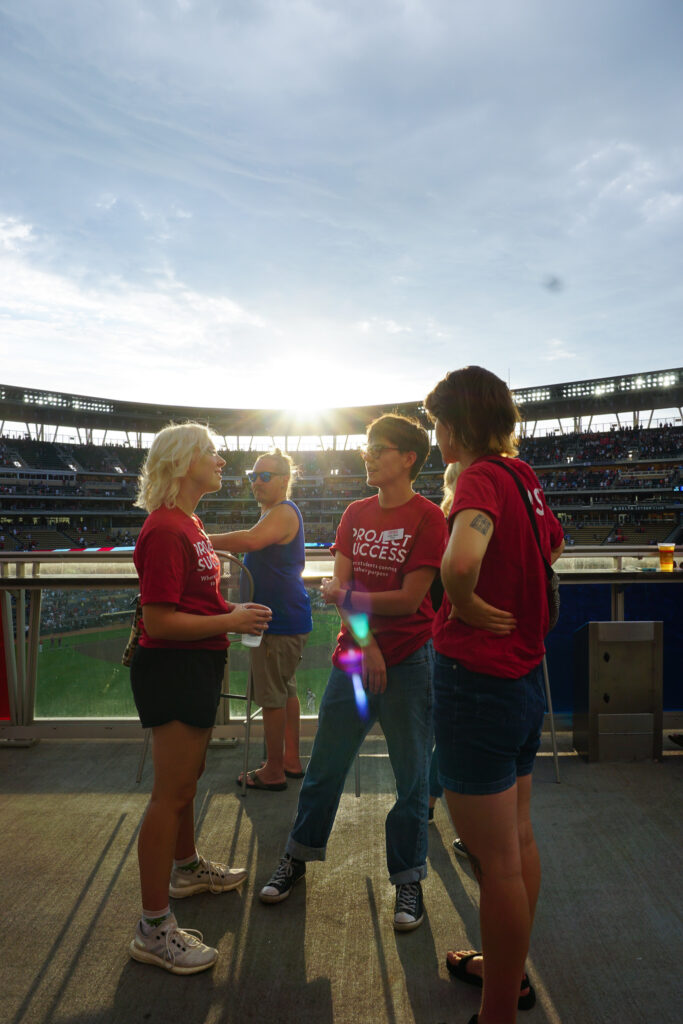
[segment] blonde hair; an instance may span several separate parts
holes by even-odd
[[[207,427],[194,421],[182,424],[171,424],[164,428],[155,436],[141,470],[138,480],[138,492],[134,505],[151,512],[164,505],[169,508],[175,507],[181,483],[188,471],[192,460],[195,454],[207,451],[215,447],[214,439]]]
[[[298,474],[298,467],[295,466],[291,457],[276,447],[266,452],[260,453],[259,458],[268,457],[274,460],[277,468],[276,472],[288,478],[286,493],[288,500],[291,496],[294,481]]]
[[[440,506],[445,516],[448,517],[453,503],[457,481],[462,468],[460,462],[456,462],[448,464],[445,470],[443,478],[443,499]]]

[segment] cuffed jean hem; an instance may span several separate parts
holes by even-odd
[[[316,848],[306,846],[299,843],[290,836],[287,841],[285,849],[285,853],[289,854],[292,858],[304,861],[324,861],[326,858],[326,847]]]
[[[419,882],[426,878],[427,874],[427,865],[424,864],[419,867],[403,870],[392,875],[390,875],[389,880],[392,885],[396,886],[409,883]]]
[[[512,775],[500,780],[489,782],[457,782],[442,776],[441,777],[446,790],[463,795],[494,795],[506,791],[515,785],[517,775]]]

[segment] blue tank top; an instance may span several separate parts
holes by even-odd
[[[267,633],[281,635],[306,634],[312,632],[312,620],[310,600],[301,575],[305,565],[305,549],[303,520],[298,507],[290,500],[283,502],[295,511],[299,521],[299,529],[293,540],[286,544],[273,544],[257,551],[247,552],[244,557],[244,564],[254,578],[254,601],[271,607],[273,615]]]

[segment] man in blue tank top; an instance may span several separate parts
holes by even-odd
[[[254,528],[210,536],[214,549],[245,554],[244,563],[254,578],[254,600],[272,609],[272,619],[260,645],[250,649],[251,668],[255,700],[262,708],[267,761],[262,767],[247,772],[247,787],[277,791],[287,789],[287,778],[300,778],[304,775],[299,754],[300,706],[297,691],[295,671],[301,659],[303,648],[312,627],[311,605],[302,577],[305,561],[304,528],[300,510],[289,498],[292,480],[292,460],[278,448],[258,458],[249,476],[253,493],[261,508],[261,516]],[[241,774],[236,783],[242,784]]]

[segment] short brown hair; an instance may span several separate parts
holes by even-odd
[[[451,432],[454,438],[467,449],[477,455],[496,454],[516,455],[518,450],[515,441],[515,429],[521,418],[508,386],[492,372],[477,366],[468,366],[447,374],[430,393],[425,400],[425,407],[432,418],[440,420]]]
[[[430,441],[428,433],[418,420],[414,418],[395,413],[387,413],[378,417],[367,426],[368,441],[372,443],[372,437],[380,436],[393,444],[402,452],[415,452],[416,458],[411,468],[410,480],[416,479],[430,451]]]

